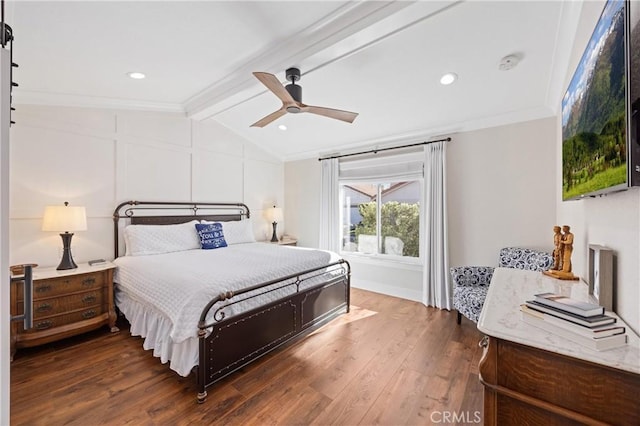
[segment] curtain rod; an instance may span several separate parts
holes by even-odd
[[[424,145],[437,142],[446,142],[451,141],[451,137],[447,137],[447,138],[411,144],[392,147],[382,148],[359,152],[325,157],[318,158],[318,161],[340,158],[358,155],[369,154],[371,153],[376,154],[379,152],[390,150],[412,147]]]

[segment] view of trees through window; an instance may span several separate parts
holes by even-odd
[[[343,214],[342,239],[342,250],[367,254],[381,254],[412,257],[419,257],[420,201],[420,181],[357,184],[341,184]]]

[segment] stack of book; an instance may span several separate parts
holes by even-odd
[[[551,293],[536,294],[534,300],[528,301],[521,307],[523,320],[529,324],[560,336],[579,344],[598,351],[606,350],[624,346],[627,342],[627,337],[625,333],[625,327],[617,324],[615,316],[606,315],[603,307],[592,303],[582,302],[563,296]]]

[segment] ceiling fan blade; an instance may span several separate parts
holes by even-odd
[[[253,74],[257,79],[280,99],[284,104],[288,104],[295,103],[295,100],[293,98],[277,78],[272,74],[267,73],[263,72],[253,72]]]
[[[307,112],[331,118],[336,119],[350,123],[352,123],[358,115],[358,113],[322,107],[306,105],[303,105],[301,109],[302,112]]]
[[[259,127],[261,128],[269,124],[284,115],[287,111],[283,108],[280,109],[266,116],[250,126],[251,127]]]

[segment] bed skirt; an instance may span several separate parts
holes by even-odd
[[[179,343],[173,342],[170,336],[171,324],[168,319],[153,309],[136,301],[123,292],[118,290],[116,284],[115,301],[118,308],[130,323],[130,332],[132,336],[139,336],[143,338],[143,349],[148,350],[153,350],[153,356],[159,358],[163,364],[169,363],[169,368],[184,377],[189,375],[194,367],[198,365],[199,349],[199,340],[196,335]]]

